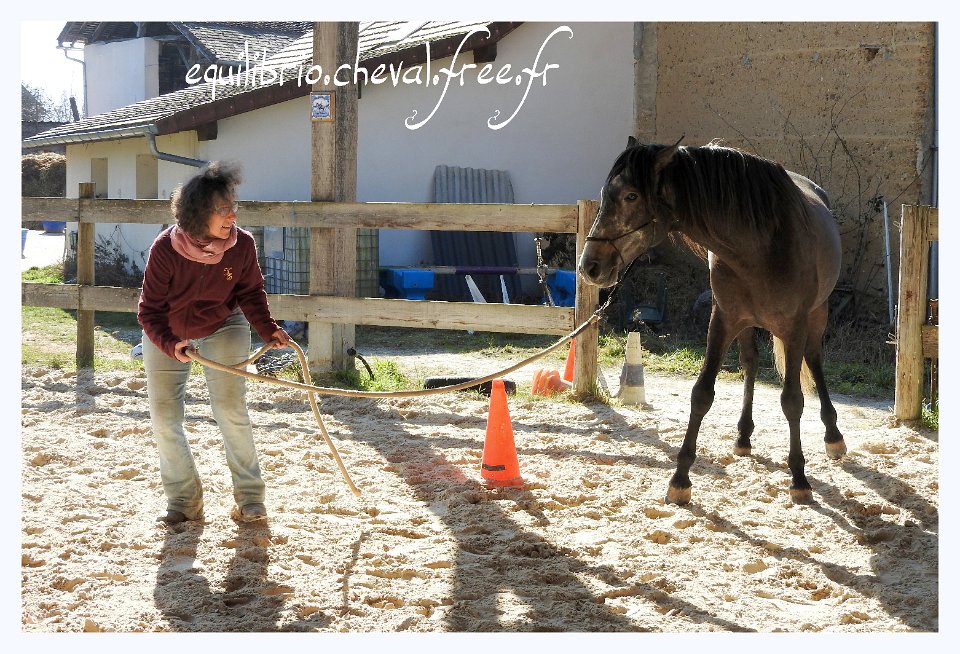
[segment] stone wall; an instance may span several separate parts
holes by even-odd
[[[662,143],[673,142],[685,134],[684,145],[703,145],[714,139],[774,160],[819,182],[830,194],[844,241],[844,263],[840,282],[854,297],[858,307],[886,318],[887,289],[882,206],[875,198],[882,197],[888,204],[894,285],[897,279],[900,205],[931,202],[933,159],[935,29],[933,23],[696,23],[637,23],[635,30],[636,88],[636,132],[642,139]]]

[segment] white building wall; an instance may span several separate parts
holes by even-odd
[[[308,96],[251,112],[240,114],[218,122],[218,134],[215,140],[200,142],[197,157],[206,160],[229,159],[242,165],[243,181],[238,191],[239,199],[269,201],[310,200],[311,160],[311,131]]]
[[[433,171],[438,164],[509,171],[517,203],[571,203],[596,197],[615,157],[624,148],[633,123],[633,23],[525,23],[499,42],[491,77],[509,63],[509,83],[478,83],[477,69],[467,70],[462,88],[454,78],[440,102],[446,76],[438,71],[443,67],[459,70],[462,64],[451,67],[451,57],[431,64],[431,73],[440,75],[441,86],[385,83],[365,86],[360,103],[358,200],[430,202]],[[432,251],[428,232],[381,231],[381,265],[413,265],[431,261]],[[521,266],[535,265],[532,235],[517,235]],[[532,68],[541,47],[540,72],[547,64],[558,65],[528,87],[522,68]],[[499,110],[502,124],[520,107],[514,118],[499,130],[490,129],[488,122]],[[412,125],[427,117],[437,106],[436,113],[419,128],[410,130],[404,122],[416,112]],[[472,53],[457,60],[472,65]],[[550,35],[565,24],[573,34],[565,31]],[[514,83],[520,73],[521,85]]]
[[[84,47],[87,117],[122,107],[159,95],[159,42],[150,37],[115,42],[89,44]]]
[[[136,199],[136,156],[150,152],[145,138],[132,138],[110,142],[97,142],[67,146],[66,197],[75,198],[79,197],[79,184],[91,181],[91,159],[106,158],[108,163],[108,185],[106,197],[110,199]],[[96,224],[95,238],[98,243],[102,239],[108,242],[112,248],[114,244],[142,271],[152,242],[161,229],[162,225],[125,224]],[[169,198],[174,188],[196,172],[196,168],[160,160],[158,167],[158,198]],[[186,132],[174,135],[157,137],[158,150],[193,158],[197,156],[196,140],[193,132]],[[70,234],[77,231],[77,223],[67,223],[68,247]],[[104,190],[97,188],[98,195]]]

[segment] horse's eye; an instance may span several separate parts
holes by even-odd
[[[636,201],[639,197],[638,193],[633,192],[631,192],[626,195],[624,199],[627,201],[631,202]]]

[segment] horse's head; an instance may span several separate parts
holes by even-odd
[[[631,136],[627,147],[616,160],[601,191],[599,209],[579,262],[579,271],[587,282],[600,287],[609,287],[616,283],[623,271],[633,260],[664,240],[670,230],[671,214],[660,193],[660,178],[663,171],[676,155],[680,142],[672,146],[641,145]]]

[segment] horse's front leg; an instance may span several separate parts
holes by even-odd
[[[691,410],[686,434],[677,458],[677,468],[669,483],[666,502],[677,504],[686,504],[690,501],[692,485],[689,478],[689,471],[696,457],[696,441],[702,420],[712,405],[715,394],[715,380],[723,358],[732,341],[734,332],[729,328],[723,315],[714,304],[708,329],[706,350],[704,363],[691,394]]]
[[[744,376],[744,383],[743,400],[741,416],[738,422],[738,437],[734,447],[734,453],[739,456],[749,456],[752,450],[751,437],[755,427],[752,417],[752,411],[755,382],[758,369],[758,353],[755,338],[755,328],[751,327],[741,331],[737,338],[739,345],[739,357]]]
[[[806,329],[800,329],[783,340],[784,350],[784,378],[781,396],[781,406],[789,426],[789,444],[788,465],[791,473],[792,481],[790,488],[790,495],[793,502],[804,504],[813,502],[812,489],[804,473],[805,460],[803,455],[800,434],[800,421],[804,406],[804,399],[800,381],[800,376],[806,337]]]

